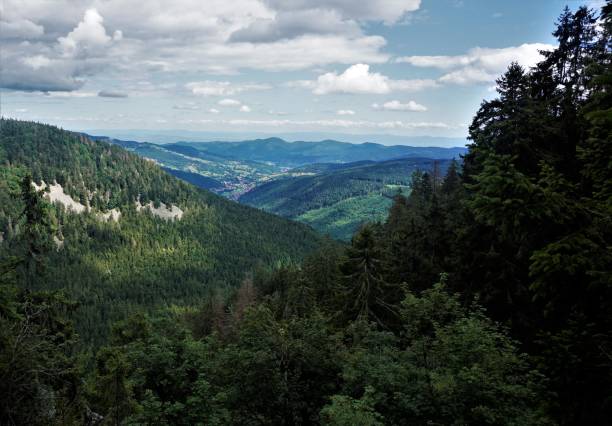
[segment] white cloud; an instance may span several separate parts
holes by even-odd
[[[210,108],[208,111],[210,113],[214,114],[218,114],[220,111],[219,110],[214,108]]]
[[[102,15],[94,8],[80,9],[78,4],[63,5],[33,0],[23,0],[17,4],[14,0],[5,0],[2,30],[6,28],[10,30],[9,39],[3,42],[0,78],[0,87],[28,91],[72,91],[82,87],[86,77],[94,75],[121,61],[111,57],[112,50],[122,37],[122,32],[117,29],[112,37],[107,34]],[[58,9],[65,9],[69,12],[60,19],[56,13]],[[74,17],[72,24],[63,20],[65,16]],[[33,43],[27,40],[33,37],[38,37]],[[43,26],[38,20],[45,21]],[[79,15],[75,18],[75,10]]]
[[[543,59],[539,51],[554,49],[552,45],[540,43],[534,43],[504,48],[483,48],[477,47],[469,50],[466,54],[451,56],[412,56],[396,58],[397,63],[406,63],[418,67],[429,67],[448,71],[438,79],[443,83],[463,84],[480,83],[489,83],[503,73],[510,63],[514,61],[525,67],[533,66]]]
[[[338,63],[349,64],[357,62],[382,63],[386,62],[390,57],[379,50],[386,44],[385,38],[378,36],[361,36],[357,38],[350,38],[340,35],[306,35],[293,39],[285,39],[269,43],[231,43],[214,45],[207,47],[195,48],[197,53],[194,57],[194,47],[189,45],[177,46],[168,54],[188,59],[182,62],[172,61],[167,62],[168,69],[173,70],[178,66],[185,67],[192,59],[196,62],[189,65],[194,68],[201,67],[209,72],[221,74],[230,74],[242,69],[253,69],[269,71],[286,71],[306,69],[315,66],[320,66]]]
[[[83,91],[79,91],[75,90],[76,91],[55,91],[45,92],[45,96],[51,97],[64,98],[85,98],[98,96],[96,92]]]
[[[237,100],[228,98],[217,101],[219,106],[240,106],[241,104],[241,102]]]
[[[225,98],[225,99],[220,100],[216,103],[220,106],[229,107],[238,107],[238,111],[243,112],[251,112],[251,108],[247,105],[243,104],[241,101],[234,99],[229,98]],[[209,110],[209,112],[216,113],[220,112],[214,108]]]
[[[419,9],[421,0],[373,0],[365,1],[341,0],[263,0],[269,5],[275,9],[286,10],[323,9],[329,9],[337,11],[340,15],[347,19],[382,21],[389,23],[393,23],[398,21],[407,13],[415,11]]]
[[[313,92],[319,95],[336,92],[345,93],[366,93],[381,94],[388,93],[390,89],[387,76],[377,73],[370,73],[368,64],[356,64],[345,70],[341,75],[334,72],[324,74],[318,77]]]
[[[82,21],[69,33],[64,37],[59,37],[58,42],[64,56],[71,57],[98,54],[98,49],[107,46],[113,39],[111,36],[107,35],[106,30],[103,24],[104,19],[96,9],[88,9],[85,13]],[[117,40],[122,39],[122,33],[118,31],[114,33]]]
[[[336,112],[337,115],[355,115],[355,111],[348,109],[341,109]]]
[[[406,103],[402,103],[397,100],[394,100],[385,102],[381,105],[375,102],[372,106],[373,108],[378,110],[395,111],[403,111],[422,112],[427,111],[426,107],[411,100]]]
[[[354,20],[343,20],[340,14],[336,10],[322,9],[309,9],[294,11],[283,11],[276,13],[271,19],[257,19],[247,27],[234,32],[229,39],[233,42],[242,42],[263,43],[294,38],[307,34],[344,34],[348,36],[359,36],[361,31],[359,25]]]
[[[223,120],[215,121],[214,124],[244,126],[279,127],[293,126],[302,127],[324,127],[347,128],[379,129],[404,130],[427,129],[449,129],[455,127],[446,123],[440,122],[407,122],[399,120],[378,122],[374,121],[362,120],[333,119],[311,120],[290,120],[286,119],[268,120],[257,120],[232,119],[228,120]]]
[[[38,68],[46,67],[50,65],[51,61],[48,57],[41,55],[33,55],[35,56],[31,56],[23,58],[22,62],[31,68],[35,70],[40,69]]]
[[[485,69],[473,67],[470,66],[454,71],[448,73],[441,76],[439,80],[444,83],[448,83],[464,85],[475,83],[489,83],[495,80],[503,70],[503,69],[498,72],[490,72]]]
[[[321,95],[332,93],[373,94],[386,94],[395,90],[400,91],[416,91],[436,87],[437,83],[433,80],[393,80],[386,76],[375,72],[370,72],[369,65],[360,63],[351,66],[342,73],[330,72],[320,75],[315,81],[305,80],[300,80],[288,83],[288,86],[312,89],[314,94]]]
[[[24,39],[32,39],[41,37],[44,33],[44,26],[36,24],[27,19],[19,19],[11,22],[0,21],[0,38],[5,39],[15,38]]]
[[[173,109],[180,110],[192,111],[200,109],[199,105],[193,102],[184,102],[186,103],[177,104],[173,106]]]
[[[245,91],[262,90],[266,90],[271,88],[271,86],[264,84],[257,84],[253,83],[247,84],[234,84],[228,81],[202,81],[200,82],[191,82],[186,84],[185,87],[190,90],[193,94],[203,96],[231,96]]]
[[[287,1],[265,0],[207,0],[205,8],[199,0],[148,0],[142,3],[125,0],[3,0],[0,37],[4,37],[2,69],[0,86],[16,90],[77,90],[87,81],[102,73],[133,74],[183,72],[233,75],[245,69],[272,71],[298,70],[334,64],[381,63],[388,61],[389,55],[381,51],[386,43],[384,37],[366,34],[363,26],[370,21],[397,22],[420,7],[420,0],[373,0],[365,3],[346,0],[291,0]],[[23,62],[23,58],[40,56],[50,59],[50,66],[34,68]],[[227,92],[218,96],[233,96]]]

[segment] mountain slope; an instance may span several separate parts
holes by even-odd
[[[400,190],[407,191],[412,172],[416,170],[431,170],[436,165],[443,174],[451,160],[435,160],[424,158],[408,158],[381,162],[363,161],[345,164],[314,164],[291,170],[290,176],[281,178],[262,184],[239,198],[240,202],[271,212],[309,224],[319,231],[341,239],[348,239],[363,222],[384,220],[391,202],[391,198]]]
[[[93,139],[106,142],[120,146],[142,157],[152,160],[163,167],[170,173],[199,187],[211,190],[228,198],[234,199],[243,193],[280,172],[280,168],[266,163],[244,160],[229,159],[219,155],[200,151],[192,147],[184,146],[168,146],[142,142],[120,140],[101,136],[93,136],[85,135]]]
[[[186,149],[195,149],[203,153],[220,156],[224,158],[244,161],[269,162],[284,167],[295,167],[315,163],[353,162],[365,160],[382,161],[406,157],[448,159],[457,158],[466,152],[466,148],[415,147],[399,145],[387,146],[371,143],[354,144],[330,140],[315,142],[287,142],[279,138],[270,138],[236,142],[182,142],[164,145],[166,149],[179,152]]]
[[[149,310],[174,304],[194,305],[213,288],[237,285],[255,266],[285,259],[299,259],[318,244],[319,238],[310,228],[230,201],[204,190],[199,189],[167,174],[156,165],[121,148],[45,125],[2,119],[0,124],[0,231],[4,235],[0,252],[8,253],[19,238],[21,204],[19,183],[26,174],[31,174],[36,184],[52,184],[52,192],[45,195],[64,202],[55,204],[51,215],[56,227],[57,252],[52,253],[44,282],[36,283],[37,288],[63,289],[80,303],[75,318],[78,329],[87,342],[101,342],[108,331],[108,324],[134,310]],[[66,200],[83,207],[81,213],[66,210]],[[170,221],[161,216],[171,216],[178,210],[183,216]]]

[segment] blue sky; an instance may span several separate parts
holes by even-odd
[[[208,0],[140,1],[126,0],[5,0],[2,4],[1,38],[0,101],[2,115],[45,122],[76,130],[144,129],[149,130],[176,129],[193,131],[274,134],[300,132],[414,136],[419,135],[464,137],[470,120],[482,99],[494,96],[494,80],[513,59],[527,67],[539,61],[538,49],[547,49],[555,42],[550,34],[556,18],[567,3],[572,9],[585,2],[593,7],[601,7],[601,1],[401,0],[371,0],[363,3],[350,0]]]

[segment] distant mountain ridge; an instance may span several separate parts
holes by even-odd
[[[274,133],[249,130],[245,131],[198,131],[179,129],[170,130],[140,129],[88,129],[87,134],[99,134],[123,140],[145,140],[151,143],[160,144],[166,144],[178,141],[194,142],[213,141],[236,141],[260,139],[265,139],[273,136],[288,141],[302,141],[313,142],[327,140],[333,140],[354,143],[374,142],[384,145],[402,145],[420,147],[432,146],[449,147],[461,147],[466,145],[467,141],[464,136],[397,135],[382,133],[372,134],[325,132],[281,132],[275,131]]]
[[[203,153],[192,147],[179,145],[175,146],[162,145],[145,142],[128,141],[111,138],[104,136],[92,136],[83,134],[92,139],[120,146],[140,156],[156,162],[168,172],[186,181],[202,188],[208,189],[216,193],[232,199],[254,187],[257,183],[281,172],[280,168],[266,163],[246,160],[238,160],[211,153]]]
[[[416,170],[430,170],[436,160],[440,169],[445,169],[451,159],[461,160],[466,148],[414,147],[401,145],[387,146],[375,143],[355,144],[330,140],[315,142],[287,142],[279,137],[231,142],[179,142],[162,145],[102,138],[158,163],[168,172],[188,182],[266,211],[309,224],[319,231],[340,239],[348,239],[362,222],[384,220],[393,195],[400,189],[408,193],[411,173]]]
[[[188,148],[194,154],[193,148],[199,152],[231,159],[264,162],[270,162],[285,167],[296,167],[308,164],[319,163],[347,163],[366,160],[375,161],[382,161],[400,158],[424,158],[447,159],[458,158],[466,152],[466,148],[462,147],[447,148],[437,147],[417,147],[402,145],[396,145],[388,146],[370,142],[356,144],[331,140],[326,140],[315,142],[307,142],[303,141],[289,142],[276,137],[250,140],[234,142],[181,142],[163,145],[166,149],[179,152]]]

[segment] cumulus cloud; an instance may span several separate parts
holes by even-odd
[[[59,37],[58,42],[64,56],[68,57],[85,56],[99,54],[99,49],[108,46],[113,39],[119,41],[122,37],[122,32],[117,30],[113,37],[107,35],[106,30],[103,24],[104,19],[96,9],[88,9],[85,13],[82,21],[69,33],[64,37]]]
[[[195,95],[206,96],[231,96],[245,91],[266,90],[272,88],[269,85],[252,83],[248,84],[234,84],[228,81],[202,81],[200,82],[191,82],[186,84],[185,87]]]
[[[7,20],[2,29],[9,28],[12,39],[3,43],[2,56],[0,63],[0,87],[16,90],[33,91],[71,91],[80,89],[88,76],[105,69],[112,61],[108,54],[113,44],[121,39],[122,33],[117,30],[112,37],[108,35],[103,24],[104,20],[96,9],[87,9],[83,14],[81,20],[63,35],[55,36],[61,24],[53,21],[53,17],[45,17],[49,22],[44,26],[15,14],[16,10],[10,10],[8,6],[2,18]],[[27,10],[31,3],[27,0],[17,7],[17,11]],[[30,9],[33,18],[37,16],[36,9]],[[36,42],[29,42],[30,37],[39,37]],[[46,33],[44,28],[49,28],[50,32]]]
[[[214,108],[210,108],[208,111],[209,113],[216,114],[220,113],[220,111],[219,110]]]
[[[341,109],[336,112],[337,115],[355,115],[355,111],[348,109]]]
[[[426,107],[411,100],[406,103],[403,103],[397,100],[392,100],[380,104],[376,103],[372,104],[373,108],[378,110],[395,111],[402,111],[421,112],[428,111]]]
[[[337,92],[344,93],[367,93],[382,94],[390,92],[390,88],[387,77],[378,73],[370,73],[368,64],[357,64],[348,68],[341,75],[334,72],[324,74],[318,77],[313,92],[318,95]]]
[[[394,80],[382,74],[375,72],[370,72],[369,65],[360,63],[351,66],[342,73],[330,72],[320,75],[315,81],[307,80],[301,80],[288,83],[289,86],[307,88],[312,90],[314,94],[321,95],[332,93],[369,94],[387,94],[394,90],[403,91],[416,91],[436,87],[437,83],[433,80],[422,79],[408,80]]]
[[[97,93],[99,97],[116,98],[127,98],[128,94],[123,92],[110,90],[103,90]]]
[[[396,58],[397,63],[406,63],[418,67],[425,67],[436,68],[447,72],[438,79],[444,83],[460,84],[483,83],[490,83],[514,61],[525,67],[531,67],[543,59],[540,51],[554,49],[552,45],[540,43],[534,43],[504,48],[483,48],[477,47],[469,50],[466,54],[450,56],[411,56]]]
[[[77,90],[89,79],[108,69],[124,73],[171,72],[206,72],[210,74],[234,74],[244,69],[280,71],[302,69],[333,64],[376,63],[386,62],[390,56],[381,51],[387,41],[381,36],[365,34],[364,23],[371,21],[397,22],[405,15],[419,8],[421,0],[373,0],[363,4],[347,0],[313,1],[238,0],[231,2],[224,0],[208,0],[205,9],[198,0],[152,0],[142,3],[125,0],[54,0],[4,0],[0,35],[3,39],[3,52],[1,86],[18,90]],[[43,66],[42,62],[23,63],[23,57],[47,57],[50,66]]]
[[[246,105],[242,105],[239,110],[241,112],[251,112],[251,108],[250,107]]]

